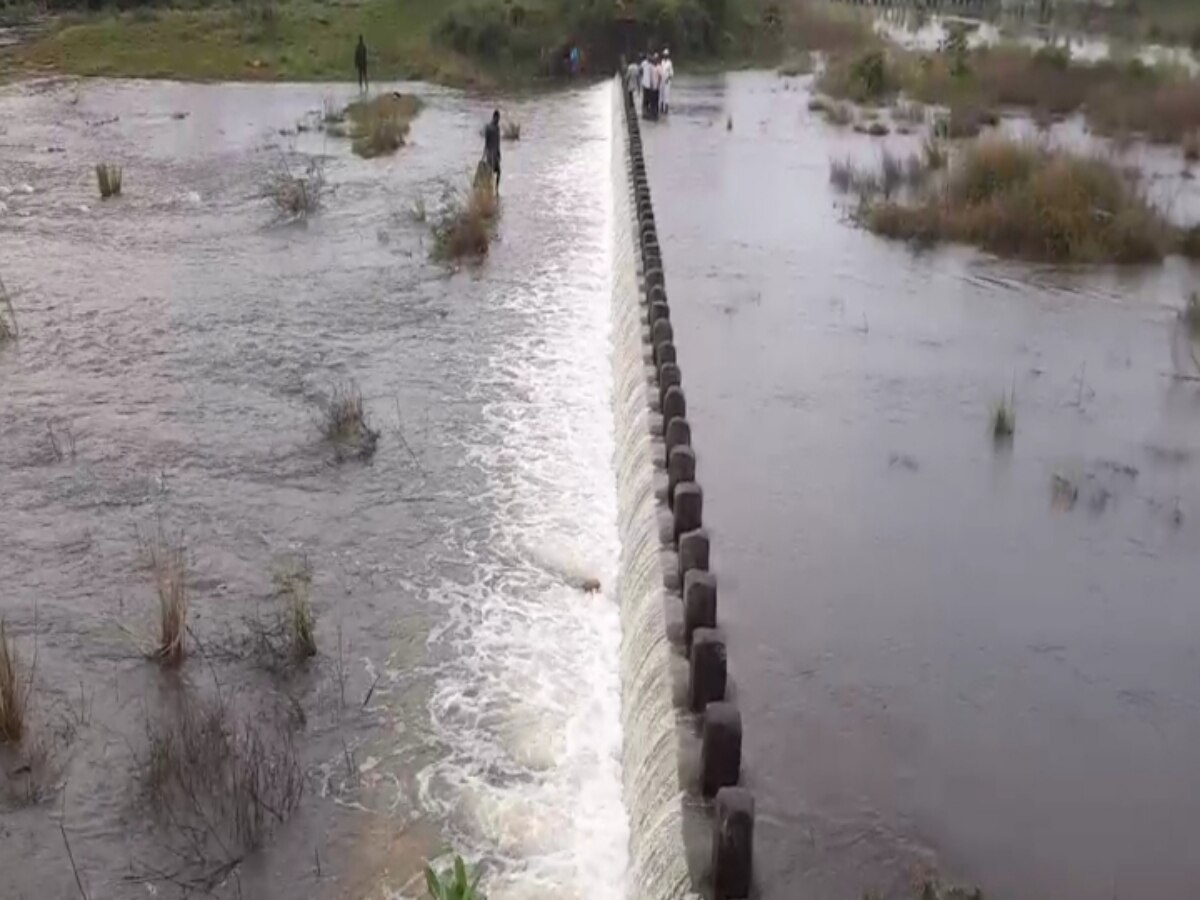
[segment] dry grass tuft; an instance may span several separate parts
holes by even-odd
[[[1184,158],[1188,163],[1200,161],[1200,129],[1188,132],[1181,141]]]
[[[778,69],[780,76],[787,78],[797,77],[809,74],[814,70],[812,55],[806,51],[800,51],[790,56]]]
[[[186,549],[181,538],[176,541],[170,540],[160,526],[151,540],[142,542],[142,552],[147,566],[153,575],[158,602],[158,634],[146,655],[171,667],[181,663],[186,653],[185,638],[187,626],[188,600],[186,585],[187,570]]]
[[[372,158],[393,153],[404,145],[413,120],[421,110],[421,101],[414,95],[404,95],[393,92],[378,95],[368,100],[355,101],[345,108],[345,115],[350,124],[349,132],[353,152],[365,158]]]
[[[849,100],[859,104],[876,104],[894,98],[901,88],[901,78],[894,57],[882,49],[872,48],[855,54],[832,58],[817,80],[817,87],[822,93],[835,98]]]
[[[306,659],[316,655],[315,622],[310,600],[310,592],[312,581],[312,569],[306,557],[280,565],[272,575],[277,595],[285,604],[284,622],[292,656],[297,659]]]
[[[913,155],[902,157],[885,149],[880,156],[880,164],[877,170],[856,165],[852,160],[833,160],[830,164],[830,182],[839,192],[856,195],[861,202],[880,196],[890,198],[904,188],[913,189],[921,187],[929,177],[930,171],[919,156]]]
[[[366,460],[374,454],[380,433],[370,427],[364,407],[361,391],[354,383],[345,383],[334,387],[329,400],[325,405],[320,426],[325,438],[334,445],[339,461],[349,456]]]
[[[914,205],[879,201],[864,211],[864,222],[879,235],[923,242],[950,240],[973,244],[1000,255],[1038,261],[1139,263],[1158,260],[1173,247],[1174,231],[1138,188],[1118,168],[1106,160],[1004,139],[990,139],[973,144],[955,159],[944,181],[926,190]]]
[[[1015,391],[1010,395],[1004,395],[993,405],[991,417],[991,428],[994,439],[999,442],[1011,440],[1015,432],[1016,413],[1015,408]]]
[[[237,721],[226,701],[187,697],[147,722],[147,751],[139,761],[143,795],[164,828],[164,838],[192,873],[204,872],[208,891],[249,853],[262,846],[273,830],[286,821],[299,805],[303,792],[303,777],[290,732],[275,716],[256,715],[253,720]]]
[[[0,345],[19,337],[19,327],[14,307],[3,281],[0,276]]]
[[[502,138],[506,141],[519,141],[521,138],[521,122],[512,120],[506,120],[502,127]]]
[[[445,260],[454,260],[464,258],[481,258],[487,254],[491,238],[491,226],[498,212],[498,199],[490,177],[477,178],[471,188],[465,193],[448,192],[444,197],[442,211],[433,227],[435,257]]]
[[[100,194],[102,199],[108,199],[121,194],[122,184],[122,171],[121,167],[108,163],[100,163],[95,166],[96,177]]]
[[[8,637],[5,619],[0,618],[0,743],[19,743],[25,733],[27,712],[32,686],[32,677],[23,677],[23,666],[14,640]]]
[[[835,101],[822,96],[815,96],[808,102],[808,109],[821,114],[828,123],[840,127],[845,127],[854,123],[854,109],[849,103]]]
[[[281,154],[268,176],[263,196],[275,206],[281,217],[288,219],[303,219],[320,208],[325,189],[324,163],[317,159],[308,159],[303,172],[297,172],[289,164],[286,158]]]

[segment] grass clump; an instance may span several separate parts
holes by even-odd
[[[1200,292],[1192,292],[1185,306],[1180,313],[1180,317],[1193,340],[1200,340]]]
[[[915,203],[877,202],[864,209],[864,221],[876,234],[924,242],[947,240],[973,244],[998,255],[1040,261],[1090,263],[1138,263],[1158,260],[1173,247],[1174,233],[1163,217],[1128,178],[1107,160],[996,137],[967,147],[953,162],[945,178],[923,192]]]
[[[0,276],[0,345],[19,337],[19,329],[15,309],[2,278]]]
[[[372,457],[376,449],[379,432],[370,427],[365,410],[361,391],[352,382],[335,386],[324,408],[320,425],[323,436],[334,446],[339,462],[348,456],[364,460]]]
[[[812,55],[806,51],[800,51],[793,54],[778,68],[779,76],[790,78],[810,74],[814,69]]]
[[[519,141],[521,137],[521,122],[513,120],[506,120],[502,127],[502,138],[506,141]]]
[[[295,659],[306,659],[316,655],[315,621],[310,600],[310,592],[312,580],[312,571],[307,559],[303,558],[278,567],[272,576],[277,596],[283,600],[285,606],[284,623],[291,654]]]
[[[905,188],[912,189],[922,186],[929,176],[929,170],[918,155],[903,157],[884,149],[880,156],[880,163],[877,169],[860,166],[848,159],[830,161],[830,182],[839,192],[856,195],[862,202],[878,196],[889,198]]]
[[[348,134],[352,141],[352,151],[363,158],[372,158],[393,153],[403,146],[413,120],[420,111],[421,103],[417,96],[394,93],[379,94],[371,99],[352,102],[344,111],[349,124]]]
[[[817,81],[817,86],[820,91],[834,98],[849,100],[861,104],[877,104],[894,97],[902,87],[892,57],[882,49],[873,48],[854,55],[831,59]]]
[[[821,96],[815,96],[808,103],[808,110],[820,113],[829,124],[839,127],[846,127],[854,123],[854,109],[849,103],[834,101],[829,98]]]
[[[186,586],[187,567],[186,549],[181,540],[171,542],[160,527],[153,539],[143,545],[143,551],[148,567],[153,575],[158,603],[158,637],[148,652],[150,657],[170,666],[175,666],[182,662],[185,652],[185,634],[187,626],[188,598]]]
[[[206,893],[221,882],[248,853],[262,846],[268,836],[296,810],[303,793],[303,776],[290,733],[274,716],[258,715],[253,720],[239,721],[224,700],[185,697],[147,722],[147,750],[139,762],[143,796],[163,826],[164,835],[190,873],[206,873],[198,878],[213,878],[212,884],[195,884]]]
[[[323,164],[319,159],[309,159],[302,172],[292,168],[285,157],[281,155],[269,173],[263,191],[264,198],[274,205],[279,215],[286,219],[302,219],[317,211],[322,203],[326,185]]]
[[[490,174],[485,178],[477,178],[471,188],[464,193],[449,192],[444,198],[443,209],[433,227],[435,257],[445,260],[455,260],[465,258],[479,258],[487,254],[491,238],[491,226],[498,212],[498,198],[494,189]]]
[[[100,163],[95,166],[95,170],[99,191],[102,199],[108,199],[121,195],[122,183],[122,168],[110,163]]]
[[[1015,432],[1016,415],[1015,406],[1015,389],[1011,394],[1003,395],[993,404],[991,416],[991,429],[994,440],[999,442],[1011,440]]]
[[[451,868],[439,872],[427,863],[424,868],[427,889],[430,900],[486,900],[485,895],[477,888],[482,874],[478,870],[471,876],[464,861],[461,856],[455,855]]]
[[[32,677],[27,678],[22,686],[22,665],[14,639],[8,638],[5,620],[0,616],[0,743],[19,743],[25,733],[26,715],[32,687]]]

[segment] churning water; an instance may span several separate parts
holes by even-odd
[[[428,227],[409,211],[420,198],[435,212],[445,183],[466,183],[490,105],[416,85],[428,101],[405,148],[391,160],[360,161],[339,141],[294,125],[317,120],[324,98],[345,102],[344,87],[154,84],[98,81],[24,84],[0,92],[1,185],[11,188],[0,223],[0,266],[21,320],[21,341],[0,350],[0,607],[28,660],[37,646],[34,729],[51,739],[50,794],[30,805],[20,761],[5,755],[0,796],[0,896],[66,896],[76,890],[58,827],[60,804],[83,882],[95,900],[182,893],[175,858],[137,799],[147,722],[185,693],[225,686],[246,710],[284,694],[304,715],[296,745],[310,778],[299,812],[216,894],[248,897],[377,898],[421,896],[420,862],[453,846],[482,862],[491,898],[613,900],[627,896],[629,830],[623,805],[619,598],[632,580],[621,574],[611,342],[616,257],[611,93],[607,85],[504,106],[523,126],[521,143],[506,145],[501,217],[487,262],[452,274],[429,260]],[[125,632],[146,629],[153,593],[135,538],[160,523],[189,546],[192,629],[205,647],[232,650],[192,655],[178,679],[166,678],[131,648]],[[271,569],[283,554],[305,554],[313,568],[319,654],[305,673],[280,679],[237,650],[246,617],[271,603]],[[371,463],[335,463],[313,423],[334,384],[355,380],[382,439]],[[328,187],[323,209],[300,226],[276,223],[260,192],[269,169],[323,158]],[[124,197],[102,204],[94,197],[93,164],[106,160],[124,165]]]

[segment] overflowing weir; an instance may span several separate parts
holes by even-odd
[[[613,365],[619,529],[622,544],[618,590],[622,628],[621,648],[624,799],[630,822],[629,896],[638,900],[676,900],[705,896],[731,900],[750,896],[754,802],[740,782],[741,726],[737,708],[725,701],[726,663],[724,639],[716,629],[716,580],[709,572],[709,539],[702,526],[702,493],[695,481],[695,461],[667,306],[661,254],[655,229],[636,113],[618,82],[613,89]]]

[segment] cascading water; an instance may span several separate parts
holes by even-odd
[[[690,896],[691,884],[682,843],[682,789],[679,777],[677,718],[672,701],[669,647],[665,624],[662,553],[659,537],[654,479],[655,444],[650,431],[647,375],[633,221],[624,117],[620,92],[614,89],[613,185],[613,259],[612,291],[614,406],[619,528],[621,546],[618,591],[622,623],[621,649],[624,799],[630,822],[630,897],[639,900],[672,900]]]

